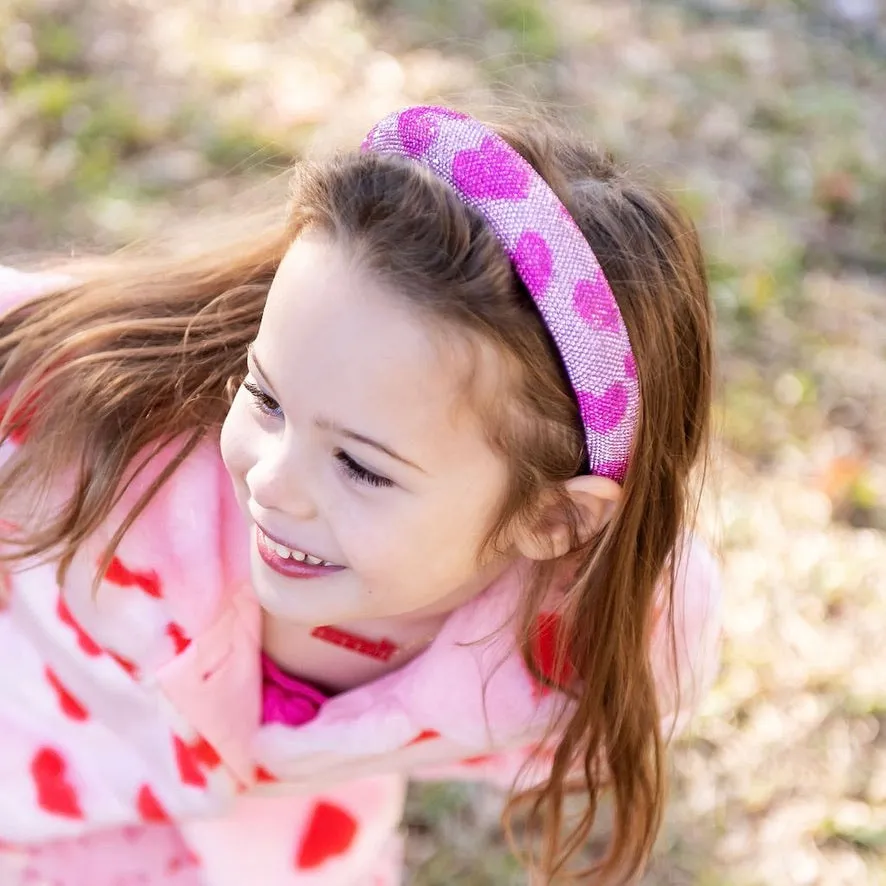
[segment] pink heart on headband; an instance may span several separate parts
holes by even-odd
[[[537,302],[543,298],[552,274],[553,262],[551,251],[544,237],[539,233],[532,231],[527,231],[522,234],[513,252],[512,259],[519,271],[522,278]]]
[[[432,145],[439,129],[438,120],[443,119],[464,119],[465,115],[457,112],[442,108],[415,107],[407,110],[400,114],[397,122],[398,132],[402,145],[414,156],[424,155]]]
[[[627,473],[628,463],[626,459],[620,459],[618,460],[605,461],[596,465],[594,469],[594,474],[611,478],[619,482],[623,481]]]
[[[599,282],[583,279],[576,284],[573,294],[573,303],[577,312],[588,324],[597,329],[603,329],[611,331],[617,331],[619,327],[619,313],[614,301]]]
[[[599,434],[607,434],[621,422],[627,409],[628,397],[626,388],[621,384],[617,383],[610,386],[603,395],[598,396],[589,391],[576,390],[576,394],[584,426]]]
[[[478,199],[522,199],[528,195],[530,182],[530,170],[522,163],[519,155],[508,147],[498,144],[493,137],[485,137],[478,149],[466,149],[456,154],[453,160],[452,173],[455,186],[467,196]]]

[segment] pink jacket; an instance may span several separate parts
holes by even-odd
[[[396,883],[396,838],[406,775],[486,777],[508,782],[561,703],[556,695],[540,691],[519,658],[508,623],[520,593],[520,566],[452,614],[429,649],[400,670],[329,700],[314,720],[299,727],[260,723],[260,611],[249,586],[246,530],[215,444],[206,444],[183,464],[125,536],[96,596],[90,592],[97,560],[120,517],[156,474],[171,448],[150,465],[100,531],[80,549],[62,588],[56,582],[54,563],[33,563],[4,576],[7,604],[0,611],[0,851],[0,882],[11,885],[51,873],[65,885],[127,882],[120,871],[133,869],[145,883],[201,884],[207,886]],[[653,653],[669,723],[681,728],[716,672],[720,603],[719,573],[704,546],[695,540],[683,562],[677,603],[678,667],[669,667],[663,634],[655,639]],[[47,281],[0,268],[0,311],[39,290]],[[679,674],[680,708],[673,702]]]

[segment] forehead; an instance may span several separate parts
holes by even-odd
[[[445,429],[453,433],[475,429],[478,423],[466,405],[463,388],[465,349],[446,345],[453,339],[439,334],[432,321],[420,315],[402,296],[359,265],[350,250],[313,231],[300,237],[285,255],[271,287],[256,344],[257,353],[284,408],[316,412],[368,435],[405,435],[421,446]]]

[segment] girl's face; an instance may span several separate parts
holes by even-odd
[[[251,562],[254,590],[267,613],[307,625],[445,612],[477,593],[505,567],[509,558],[480,563],[480,547],[500,508],[507,481],[505,461],[490,448],[476,414],[464,401],[462,369],[397,295],[355,264],[347,250],[319,233],[301,235],[283,259],[271,287],[258,336],[249,354],[249,373],[233,403],[222,432],[222,453],[251,530]],[[311,555],[334,566],[298,562],[298,553]],[[269,537],[297,554],[295,559],[269,541]]]

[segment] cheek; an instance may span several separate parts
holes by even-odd
[[[417,532],[414,520],[409,517],[410,509],[401,503],[368,502],[361,495],[333,494],[324,498],[323,519],[351,568],[371,584],[378,582],[386,587],[397,581],[401,571],[409,572],[409,567],[416,556]]]
[[[465,575],[483,570],[496,558],[493,552],[485,547],[490,532],[494,527],[501,511],[503,497],[497,484],[490,483],[484,488],[481,480],[460,490],[450,489],[444,502],[440,505],[433,527],[433,536],[440,552],[449,552],[438,568]]]
[[[364,510],[352,506],[341,510],[333,520],[337,536],[341,539],[352,566],[370,581],[377,578],[389,593],[404,589],[409,595],[432,596],[453,590],[451,586],[469,579],[478,567],[476,556],[478,533],[466,529],[465,520],[451,517],[446,508],[424,499],[405,499],[402,506]],[[419,587],[415,583],[420,575]]]
[[[220,438],[220,448],[223,461],[231,477],[241,483],[252,466],[254,459],[251,449],[250,419],[247,406],[243,402],[242,398],[239,393],[233,403],[222,427]]]

